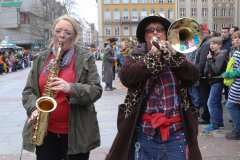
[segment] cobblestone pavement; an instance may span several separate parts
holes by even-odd
[[[21,146],[22,141],[21,134],[23,125],[26,118],[25,110],[23,109],[21,101],[21,93],[26,81],[27,76],[30,70],[29,68],[23,70],[11,73],[11,74],[0,75],[0,160],[20,160]],[[104,158],[108,152],[112,142],[116,133],[116,124],[117,108],[118,104],[122,103],[124,99],[126,92],[126,88],[120,84],[118,77],[113,85],[118,89],[113,91],[109,92],[104,91],[102,97],[95,103],[98,114],[98,119],[100,128],[101,138],[101,146],[91,152],[90,160],[104,160]],[[224,108],[225,128],[219,131],[212,134],[199,133],[199,144],[201,151],[204,160],[240,160],[240,141],[229,141],[224,138],[225,133],[231,131],[232,127],[232,124],[228,122],[229,116],[225,106]],[[35,160],[35,154],[23,151],[22,160]],[[101,75],[101,61],[96,61],[100,73]],[[201,129],[204,126],[202,125],[198,127]],[[105,87],[104,83],[102,87]]]

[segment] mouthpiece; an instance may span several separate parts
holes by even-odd
[[[162,46],[159,45],[159,39],[161,38],[157,37],[153,37],[152,44],[159,50],[161,50]]]
[[[61,51],[62,45],[63,47],[63,42],[59,42],[58,45],[58,53],[62,52]]]

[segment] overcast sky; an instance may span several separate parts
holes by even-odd
[[[74,12],[77,16],[78,14],[78,17],[84,18],[87,22],[91,23],[95,23],[96,30],[97,28],[98,30],[97,9],[97,5],[96,0],[75,0],[76,4],[77,3],[72,10],[72,12]],[[67,0],[56,0],[60,2],[62,2]]]
[[[84,18],[87,22],[91,23],[95,23],[95,27],[97,27],[97,7],[96,0],[77,0],[75,1],[79,4],[75,7],[77,8],[77,12],[79,12],[79,16],[82,18]]]

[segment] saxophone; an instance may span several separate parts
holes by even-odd
[[[53,59],[51,69],[50,67],[48,78],[47,76],[47,81],[45,82],[44,91],[42,97],[38,98],[36,102],[36,107],[37,107],[39,111],[39,115],[37,116],[35,121],[33,122],[33,126],[30,139],[30,143],[36,145],[40,146],[43,142],[45,136],[47,132],[47,129],[49,117],[51,112],[56,109],[57,104],[55,100],[53,99],[56,97],[56,93],[52,90],[50,89],[51,87],[50,86],[52,79],[52,78],[57,77],[60,69],[60,64],[61,50],[62,44],[60,44],[55,58]]]

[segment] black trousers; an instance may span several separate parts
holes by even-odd
[[[48,133],[46,137],[45,136],[44,143],[40,146],[36,146],[36,150],[37,160],[88,160],[89,158],[89,153],[91,152],[85,153],[81,153],[72,155],[68,155],[67,153],[68,147],[68,135],[66,134],[57,134],[49,132]]]
[[[200,92],[202,100],[203,112],[201,116],[202,119],[205,120],[210,120],[210,114],[208,108],[207,102],[209,97],[210,91],[211,86],[210,85],[207,79],[200,79]]]

